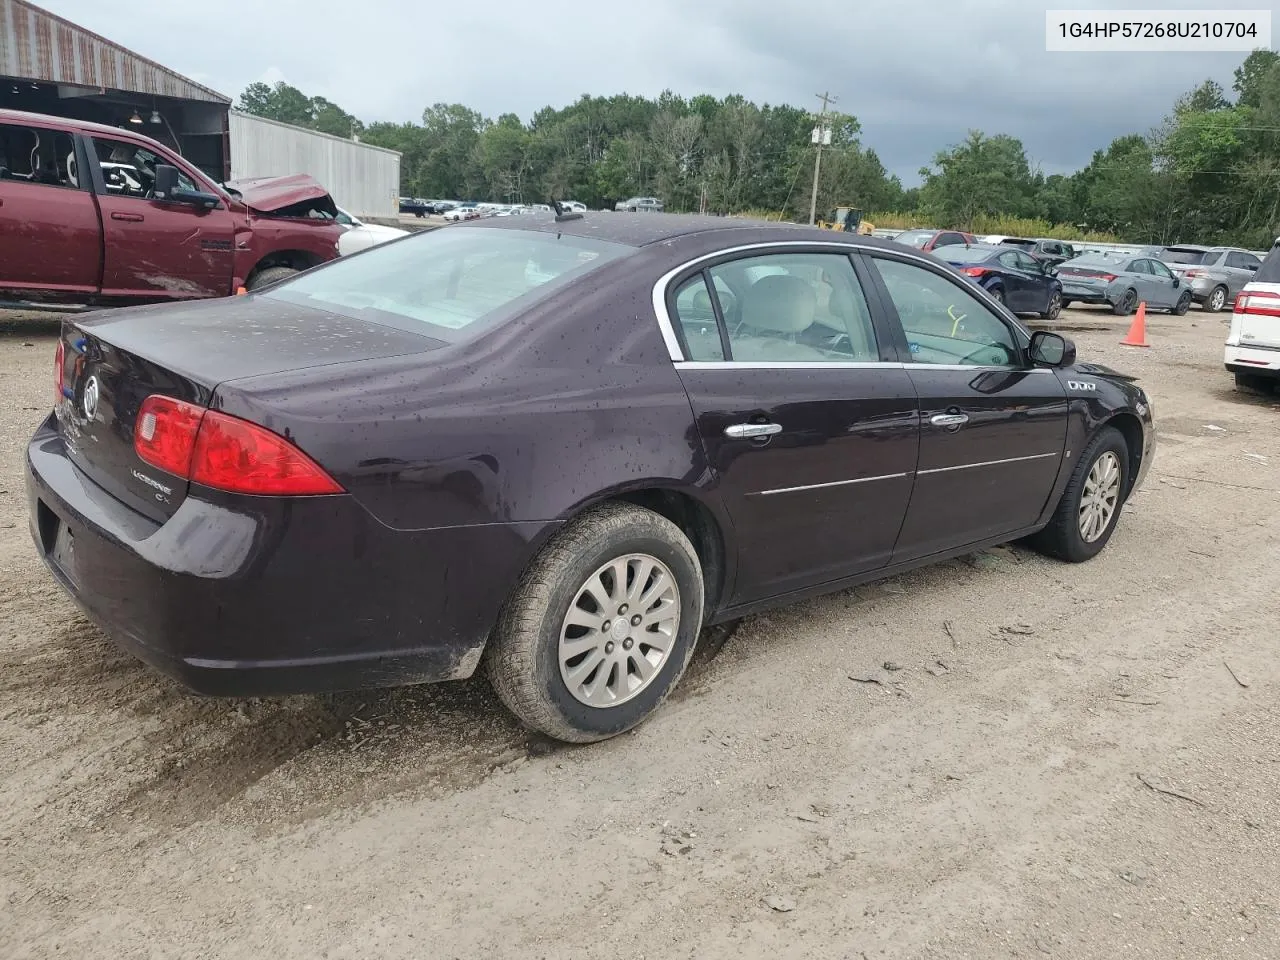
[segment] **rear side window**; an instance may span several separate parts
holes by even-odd
[[[1249,254],[1237,252],[1230,252],[1227,256],[1225,265],[1229,267],[1243,269],[1252,269],[1258,266],[1259,262],[1256,257]]]
[[[377,246],[350,258],[339,259],[283,283],[261,296],[284,300],[433,337],[446,342],[457,342],[474,330],[508,318],[557,289],[631,253],[634,247],[599,240],[517,229],[487,229],[450,226],[399,242]]]
[[[1130,272],[1141,274],[1151,274],[1152,272],[1149,265],[1149,261],[1142,259],[1132,261],[1129,267]]]
[[[55,187],[78,188],[82,182],[77,169],[72,137],[66,133],[42,128],[5,124],[0,126],[0,178]]]
[[[1254,277],[1255,281],[1270,283],[1280,283],[1280,240],[1277,240],[1267,257],[1263,261]]]

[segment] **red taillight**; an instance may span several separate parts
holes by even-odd
[[[1097,274],[1100,279],[1108,283],[1114,282],[1117,278],[1116,275],[1104,273]]]
[[[309,495],[342,493],[342,488],[322,468],[286,439],[256,424],[168,397],[153,395],[144,401],[136,421],[134,443],[136,453],[143,461],[179,477],[223,491],[260,495]]]
[[[1280,317],[1280,294],[1266,291],[1243,291],[1237,296],[1234,307],[1234,313]]]
[[[982,267],[964,267],[961,272],[966,275],[972,277],[983,277],[989,272],[988,268]]]
[[[1183,276],[1187,278],[1193,278],[1201,276],[1205,274],[1205,271],[1198,269],[1188,269],[1183,272]]]
[[[65,346],[63,341],[59,338],[55,354],[55,406],[59,404],[63,398],[65,379],[64,367],[65,365]]]

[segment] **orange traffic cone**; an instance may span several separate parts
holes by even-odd
[[[1146,308],[1145,301],[1139,303],[1134,319],[1125,338],[1120,341],[1121,345],[1140,347],[1148,347],[1151,345],[1146,341],[1145,330],[1145,318]]]
[[[246,288],[242,285],[237,288],[236,293],[237,296],[244,295],[248,294]]]

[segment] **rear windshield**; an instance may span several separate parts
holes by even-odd
[[[1070,267],[1106,267],[1114,269],[1125,265],[1131,258],[1127,256],[1120,256],[1101,254],[1087,254],[1069,260],[1061,265],[1063,268]]]
[[[1269,283],[1280,283],[1280,239],[1278,239],[1270,252],[1254,275],[1254,281]]]
[[[604,264],[634,252],[632,247],[598,240],[516,229],[484,229],[450,226],[371,248],[366,252],[336,260],[267,291],[263,295],[397,328],[454,343],[492,323],[512,316],[547,294],[600,268]]]
[[[923,247],[925,243],[935,235],[935,231],[927,230],[910,230],[899,234],[893,237],[894,241],[902,244],[919,248]]]
[[[1035,245],[1036,241],[1022,238],[1005,238],[1002,242],[1003,245],[1010,245],[1026,247],[1030,247]]]
[[[936,249],[933,254],[947,262],[956,263],[971,263],[983,261],[989,258],[995,250],[989,246],[967,246],[955,244]]]
[[[1167,263],[1190,264],[1199,264],[1203,262],[1207,251],[1202,251],[1173,248],[1166,248],[1158,259]]]

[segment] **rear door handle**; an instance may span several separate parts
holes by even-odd
[[[964,414],[941,414],[932,416],[930,421],[932,425],[945,427],[960,426],[968,422],[969,418]]]
[[[775,423],[742,423],[727,426],[724,430],[725,436],[737,439],[767,437],[781,432],[782,426]]]
[[[144,222],[143,215],[130,213],[112,212],[110,217],[114,220],[130,222]]]

